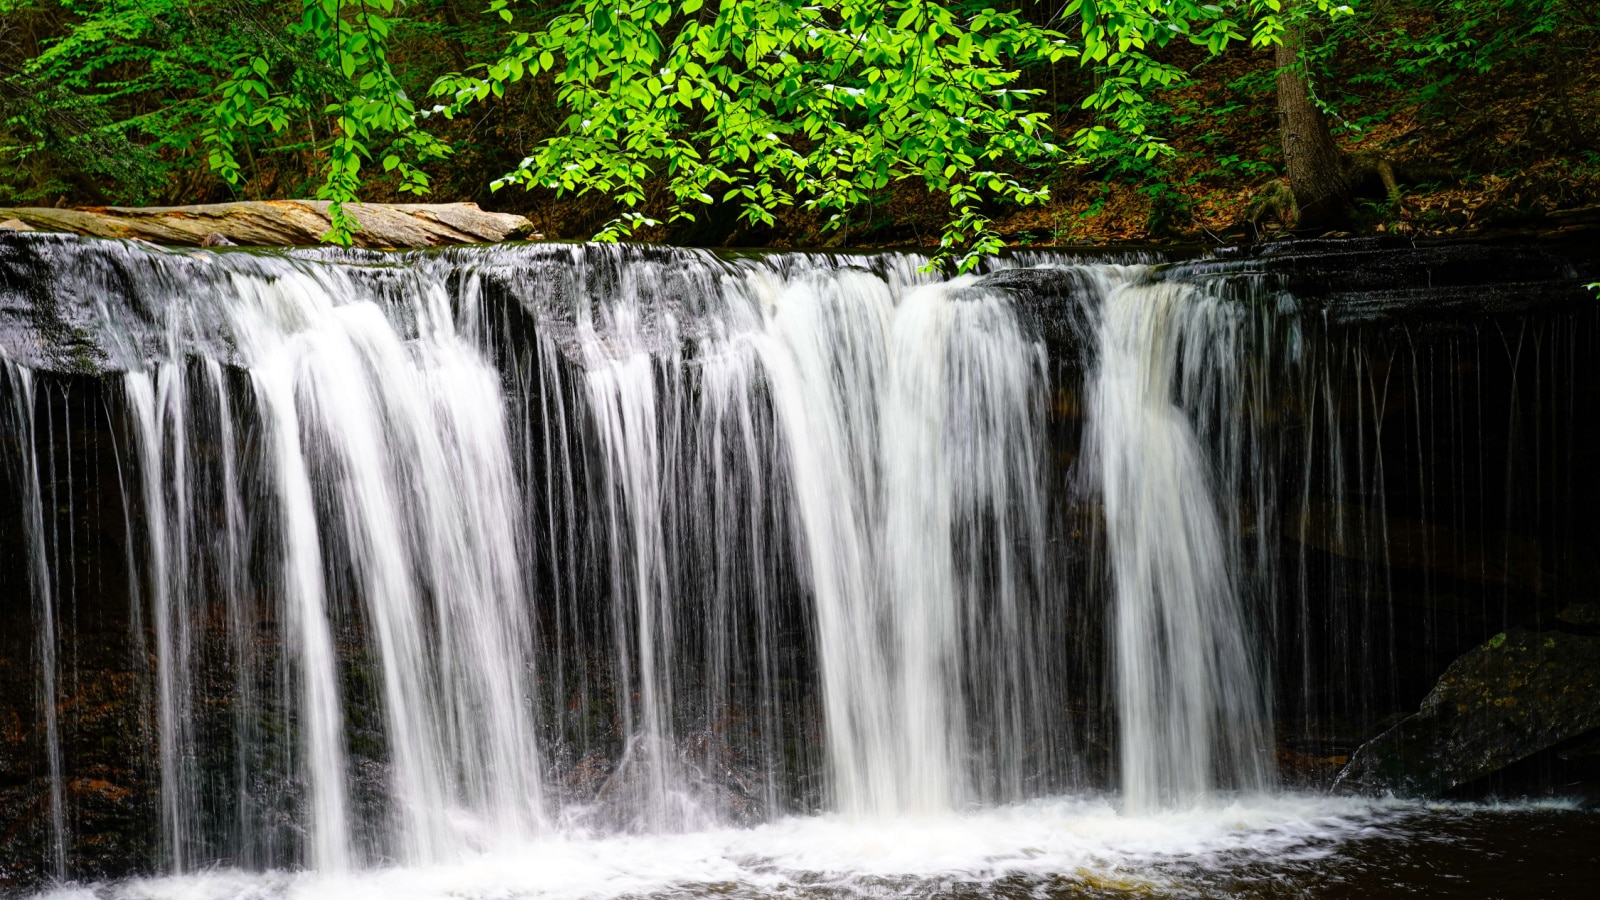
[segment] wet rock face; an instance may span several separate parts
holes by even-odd
[[[1359,748],[1340,777],[1341,788],[1365,791],[1389,791],[1404,795],[1437,797],[1600,728],[1600,638],[1561,633],[1516,629],[1496,636],[1453,662],[1416,713]]]
[[[37,886],[61,868],[89,879],[146,870],[155,856],[156,817],[153,788],[160,775],[150,767],[155,735],[150,727],[149,649],[131,601],[124,516],[107,393],[102,381],[76,376],[47,376],[38,383],[37,421],[41,423],[29,456],[8,405],[16,396],[0,398],[0,896]],[[58,859],[51,791],[49,742],[41,686],[41,655],[26,514],[30,511],[18,465],[36,459],[44,510],[49,514],[44,553],[55,565],[47,587],[55,603],[57,677],[55,682],[56,750],[60,774],[60,823],[73,839]]]

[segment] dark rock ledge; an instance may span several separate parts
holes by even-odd
[[[240,202],[172,207],[104,207],[65,209],[32,207],[0,208],[0,229],[72,233],[85,236],[147,240],[156,244],[192,246],[236,245],[247,246],[313,245],[331,228],[327,200],[244,201]],[[345,206],[361,227],[354,235],[355,245],[372,249],[419,248],[533,237],[531,224],[524,216],[483,211],[475,203],[411,204],[352,203]]]
[[[1384,791],[1407,796],[1442,797],[1552,750],[1564,760],[1600,735],[1600,637],[1561,632],[1514,629],[1497,635],[1453,662],[1415,713],[1360,747],[1339,777],[1340,787],[1362,791]]]

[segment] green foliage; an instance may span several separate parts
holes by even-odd
[[[1563,25],[1594,24],[1577,19],[1581,13],[1568,0],[1436,0],[1429,4],[1433,16],[1430,26],[1412,31],[1398,27],[1394,33],[1394,68],[1403,75],[1417,75],[1431,69],[1440,68],[1479,73],[1487,72],[1504,59],[1520,53],[1538,52],[1539,37],[1550,34]]]
[[[642,213],[656,184],[665,182],[668,221],[693,218],[697,207],[734,202],[748,224],[772,224],[779,209],[796,204],[825,215],[827,227],[842,227],[850,212],[895,182],[913,178],[948,198],[952,211],[941,242],[944,249],[967,248],[964,265],[1001,245],[983,208],[994,200],[1030,204],[1048,199],[1045,186],[1016,176],[1016,169],[1061,157],[1043,113],[1029,108],[1036,90],[1018,86],[1019,66],[1055,62],[1077,53],[1061,35],[987,4],[947,5],[916,0],[823,0],[807,5],[781,0],[726,0],[713,9],[695,0],[677,4],[655,0],[581,0],[564,9],[539,30],[514,33],[506,52],[483,72],[442,78],[434,91],[450,99],[452,115],[479,101],[503,95],[515,82],[549,72],[567,115],[559,134],[545,141],[497,183],[551,188],[559,193],[598,191],[614,198],[628,210],[602,227],[596,238],[611,241],[657,222]],[[511,8],[498,0],[493,8],[511,22]]]
[[[1325,98],[1330,113],[1337,115],[1342,108],[1358,106],[1374,92],[1385,92],[1390,102],[1359,116],[1338,119],[1343,127],[1357,134],[1389,118],[1397,109],[1454,105],[1451,95],[1461,78],[1479,78],[1516,60],[1548,58],[1556,35],[1577,36],[1593,32],[1600,23],[1592,5],[1581,0],[1411,0],[1379,4],[1370,15],[1332,20],[1305,53],[1314,76],[1333,88]],[[1351,47],[1360,47],[1364,63],[1353,67],[1346,59]]]
[[[47,161],[79,177],[117,179],[132,189],[125,198],[138,203],[153,198],[170,173],[163,156],[186,149],[199,135],[194,126],[207,104],[202,95],[232,54],[243,52],[258,35],[235,25],[237,11],[216,6],[194,7],[177,0],[6,0],[6,20],[35,29],[64,22],[60,34],[39,46],[35,55],[16,66],[0,64],[0,87],[8,100],[0,127],[0,155],[16,162]],[[36,185],[12,185],[17,194],[38,196],[63,186],[53,179]],[[138,109],[129,100],[143,94],[162,94],[167,102]]]
[[[284,132],[291,121],[313,111],[327,122],[332,135],[324,151],[324,178],[316,197],[330,200],[331,229],[326,239],[348,245],[357,223],[343,210],[343,204],[356,200],[362,183],[361,166],[381,154],[383,170],[399,174],[401,192],[427,193],[428,178],[419,165],[446,156],[449,150],[434,135],[418,127],[417,111],[387,57],[396,24],[396,0],[303,0],[300,20],[286,28],[287,42],[262,46],[258,52],[240,57],[239,63],[218,86],[209,125],[203,132],[211,168],[232,185],[240,180],[241,168],[233,147],[253,131]],[[326,97],[319,111],[310,106],[310,98]]]
[[[0,0],[0,192],[17,201],[150,202],[314,194],[334,203],[332,240],[349,242],[354,225],[342,205],[358,198],[427,192],[442,181],[456,193],[514,187],[594,200],[597,238],[612,240],[726,211],[752,226],[774,225],[790,207],[810,211],[828,228],[850,228],[863,210],[920,190],[943,206],[941,249],[965,267],[1002,244],[992,219],[1003,205],[1041,204],[1069,165],[1135,188],[1160,216],[1181,212],[1200,178],[1260,180],[1274,171],[1268,138],[1239,139],[1241,131],[1272,125],[1273,64],[1250,54],[1293,35],[1317,99],[1348,132],[1370,128],[1407,103],[1426,103],[1561,34],[1594,30],[1592,8],[1573,0],[1058,0],[365,0]],[[1177,98],[1208,61],[1249,57],[1253,68],[1198,100]]]
[[[517,81],[549,72],[568,115],[560,130],[496,183],[551,188],[559,193],[596,191],[614,197],[628,210],[604,226],[596,237],[610,241],[657,222],[643,213],[653,184],[666,181],[669,221],[694,217],[693,206],[736,201],[746,222],[771,224],[778,209],[797,204],[824,213],[833,227],[892,182],[915,178],[952,205],[941,243],[946,252],[963,246],[962,268],[1002,245],[983,209],[997,200],[1025,204],[1047,200],[1047,187],[1028,167],[1057,160],[1086,163],[1157,158],[1172,151],[1152,127],[1159,92],[1184,83],[1189,73],[1157,52],[1179,38],[1216,56],[1240,40],[1263,46],[1276,41],[1286,25],[1281,0],[1199,3],[1192,0],[1069,0],[1062,14],[1079,22],[1076,42],[994,4],[885,0],[822,0],[807,6],[787,0],[725,0],[713,10],[697,0],[577,0],[535,30],[515,32],[506,53],[483,72],[446,77],[435,86],[453,114],[504,92]],[[1076,58],[1096,71],[1095,87],[1080,104],[1098,120],[1073,134],[1071,155],[1057,147],[1045,113],[1034,108],[1036,90],[1017,86],[1022,69]],[[1351,5],[1315,0],[1303,5],[1328,16],[1351,15]],[[1167,202],[1169,189],[1147,179],[1153,201]],[[516,18],[507,0],[491,6],[509,24]]]
[[[1097,88],[1082,101],[1082,108],[1096,112],[1100,121],[1077,131],[1072,140],[1082,160],[1090,161],[1130,151],[1150,159],[1172,153],[1166,138],[1152,131],[1156,108],[1152,104],[1160,91],[1187,84],[1191,73],[1163,57],[1157,52],[1176,41],[1187,41],[1215,57],[1242,41],[1261,48],[1276,43],[1285,30],[1315,11],[1328,18],[1353,16],[1355,0],[1340,4],[1329,0],[1308,0],[1285,11],[1285,0],[1225,0],[1203,3],[1192,0],[1069,0],[1064,11],[1081,17],[1082,61],[1097,68]]]
[[[416,127],[416,112],[409,100],[445,69],[411,66],[413,80],[408,85],[386,55],[395,36],[411,23],[391,0],[2,0],[8,23],[30,18],[31,31],[45,35],[17,65],[0,61],[0,89],[7,101],[0,125],[0,190],[40,199],[56,191],[98,194],[102,184],[112,200],[137,203],[174,198],[173,192],[193,187],[209,168],[224,186],[249,192],[265,156],[278,158],[277,172],[321,172],[315,187],[291,179],[286,191],[299,196],[304,189],[335,202],[332,239],[347,241],[354,223],[339,209],[370,181],[362,166],[376,158],[396,190],[425,191],[429,179],[419,164],[445,155],[435,135]],[[80,184],[28,177],[29,165],[43,161],[47,170],[70,172]],[[407,9],[413,14],[437,17],[450,0],[420,0]],[[467,29],[453,28],[450,37],[458,41]],[[432,40],[447,29],[433,27]]]

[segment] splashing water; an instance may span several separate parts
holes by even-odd
[[[388,869],[356,874],[215,872],[64,890],[45,895],[51,900],[131,900],[135,898],[385,898],[403,900],[445,897],[591,898],[717,896],[753,899],[797,894],[837,897],[912,897],[971,892],[979,895],[1124,896],[1215,894],[1238,872],[1272,859],[1285,867],[1284,880],[1297,876],[1294,866],[1326,859],[1341,844],[1365,835],[1408,836],[1420,812],[1391,803],[1290,799],[1130,818],[1102,799],[1057,799],[957,815],[865,822],[835,815],[785,819],[747,829],[712,829],[684,834],[555,836],[512,852],[483,854],[436,866]]]

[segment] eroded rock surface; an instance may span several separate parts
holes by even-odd
[[[1416,713],[1359,748],[1339,778],[1341,788],[1435,797],[1600,727],[1600,638],[1514,629],[1489,640],[1452,663]]]

